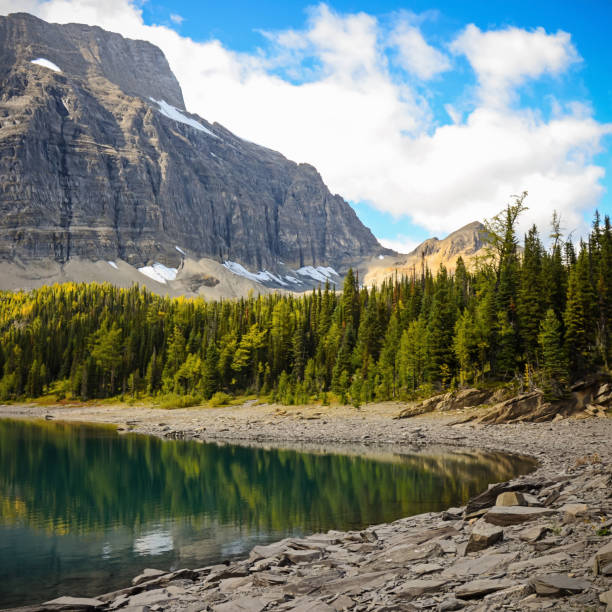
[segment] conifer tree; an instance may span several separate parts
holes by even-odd
[[[561,397],[563,394],[563,390],[568,381],[568,362],[563,343],[561,331],[561,325],[553,309],[549,308],[542,323],[538,339],[542,355],[542,361],[541,365],[543,376],[545,390],[549,396],[556,397]]]

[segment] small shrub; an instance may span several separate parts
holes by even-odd
[[[598,529],[596,533],[599,536],[609,536],[611,533],[610,529],[607,527],[603,527],[599,529]]]
[[[226,393],[221,391],[217,391],[213,395],[209,401],[209,405],[212,407],[218,407],[231,405],[232,399],[230,395]]]

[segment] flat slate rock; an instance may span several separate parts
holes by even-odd
[[[63,596],[46,602],[42,605],[55,608],[56,609],[90,609],[100,607],[105,605],[103,601],[93,598]]]
[[[269,599],[250,597],[245,597],[237,598],[230,601],[211,606],[214,612],[261,612],[269,603]]]
[[[559,552],[548,555],[545,555],[524,560],[512,563],[508,566],[508,572],[518,572],[530,568],[536,568],[545,567],[565,562],[569,559],[569,556],[563,552]]]
[[[435,592],[448,583],[448,580],[438,580],[414,579],[403,582],[400,586],[394,593],[397,596],[404,598],[415,598],[427,593]]]
[[[132,585],[137,585],[143,582],[165,575],[167,572],[157,569],[150,568],[146,568],[137,576],[132,580]]]
[[[444,570],[441,574],[442,577],[455,577],[459,578],[467,576],[478,575],[485,575],[493,571],[497,571],[518,557],[518,553],[498,553],[485,555],[475,558],[468,558],[457,561],[452,565]]]
[[[336,608],[335,608],[321,600],[306,598],[294,601],[295,605],[287,609],[293,612],[336,612]]]
[[[482,597],[487,594],[502,590],[507,589],[516,585],[516,582],[505,579],[481,579],[469,582],[462,585],[455,590],[455,596],[461,599],[469,599]]]
[[[549,530],[549,528],[542,526],[534,526],[524,530],[519,534],[519,538],[523,541],[531,543],[535,542],[541,539]]]
[[[572,594],[579,593],[587,589],[591,586],[589,582],[581,579],[571,578],[564,574],[548,574],[546,575],[536,575],[530,581],[531,586],[533,587],[538,595],[553,595]]]
[[[522,506],[494,506],[484,515],[484,520],[495,525],[504,526],[514,525],[544,517],[555,513],[555,511],[550,509]]]

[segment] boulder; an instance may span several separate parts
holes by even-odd
[[[608,612],[612,611],[612,590],[608,590],[608,591],[601,593],[600,592],[599,598],[600,602],[606,605],[606,611]]]
[[[608,542],[608,543],[597,551],[594,555],[592,565],[593,571],[595,575],[602,574],[604,569],[608,570],[608,566],[612,563],[612,542]]]
[[[474,524],[466,549],[466,553],[474,552],[482,550],[490,546],[503,539],[503,529],[487,522],[481,519]]]
[[[530,580],[530,584],[538,595],[560,595],[580,593],[590,587],[590,582],[580,579],[572,578],[564,574],[549,574],[545,575],[536,575]]]
[[[550,482],[539,479],[526,479],[521,481],[512,483],[507,482],[499,483],[490,486],[488,490],[470,499],[465,509],[465,513],[466,517],[484,509],[494,506],[497,498],[502,493],[508,491],[527,491],[535,488],[539,489]]]
[[[515,585],[515,582],[505,579],[481,579],[466,583],[456,589],[455,592],[456,597],[463,599],[467,599],[478,598],[493,592],[509,588]]]
[[[527,505],[524,497],[522,493],[517,491],[508,491],[502,493],[497,497],[495,505],[498,506],[525,506]]]
[[[580,516],[584,516],[588,511],[588,506],[583,503],[568,503],[561,507],[560,510],[563,514],[563,523],[570,523],[576,521]]]
[[[514,525],[548,516],[556,512],[550,509],[519,506],[495,506],[488,511],[484,516],[484,520],[495,525],[504,526]]]

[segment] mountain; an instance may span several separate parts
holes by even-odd
[[[388,254],[340,195],[331,195],[314,166],[291,162],[279,153],[239,138],[220,125],[187,112],[180,87],[160,49],[147,42],[127,39],[98,27],[50,24],[23,12],[0,18],[0,286],[31,286],[52,280],[86,280],[93,277],[124,284],[139,280],[154,287],[172,284],[171,293],[205,293],[237,275],[250,287],[286,287],[297,289],[317,283],[320,276],[331,279],[367,257]]]
[[[366,285],[380,284],[382,281],[395,275],[420,275],[425,266],[435,274],[442,263],[450,272],[454,271],[458,257],[461,257],[468,268],[473,264],[476,257],[483,254],[483,247],[485,246],[486,232],[484,225],[479,222],[472,222],[440,240],[436,237],[428,239],[422,243],[409,254],[372,260],[365,270],[363,281]]]

